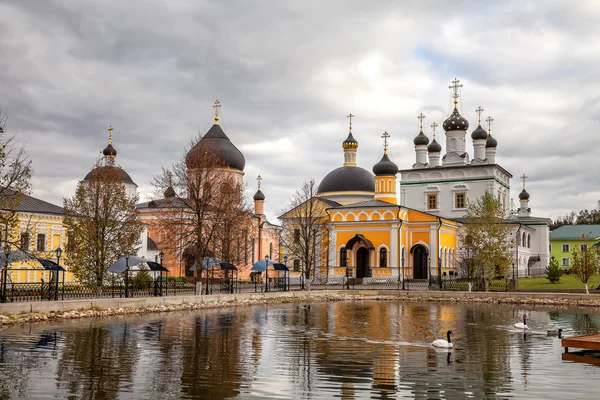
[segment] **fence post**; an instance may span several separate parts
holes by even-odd
[[[6,264],[2,271],[2,282],[1,295],[2,293],[1,299],[0,297],[1,302],[6,303],[7,301],[7,271],[8,269]],[[7,260],[7,265],[8,264],[8,258]]]

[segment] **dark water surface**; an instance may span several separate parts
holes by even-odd
[[[45,324],[15,327],[0,332],[4,346],[0,353],[0,398],[174,399],[183,398],[214,399],[234,398],[247,399],[384,399],[407,398],[452,399],[470,398],[561,399],[598,399],[600,395],[600,368],[592,364],[563,361],[560,340],[546,335],[546,329],[563,327],[566,336],[600,331],[600,315],[579,310],[525,309],[494,305],[411,303],[365,301],[336,303],[313,303],[310,309],[295,305],[279,305],[91,320],[70,321],[54,325]],[[429,343],[453,329],[456,348],[450,352],[435,350]],[[512,326],[520,321],[523,313],[527,313],[530,330],[526,335]],[[600,358],[590,358],[600,365]]]

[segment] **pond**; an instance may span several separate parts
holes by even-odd
[[[558,338],[547,336],[547,329],[563,328],[565,337],[600,330],[600,315],[580,310],[528,309],[507,306],[452,303],[354,301],[305,305],[275,305],[76,321],[15,327],[0,331],[0,398],[176,399],[181,398],[217,399],[235,398],[244,399],[395,399],[406,398],[451,399],[469,398],[562,399],[596,399],[600,390],[598,358],[590,358],[590,363],[576,363],[562,360],[563,349]],[[446,330],[453,330],[453,351],[437,350],[429,344],[435,339],[444,338]],[[528,318],[529,332],[523,333],[512,326],[525,314]]]

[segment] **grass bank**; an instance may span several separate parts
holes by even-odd
[[[518,291],[529,291],[533,290],[538,291],[548,291],[550,292],[560,290],[584,290],[585,286],[579,281],[575,275],[562,275],[558,283],[552,283],[546,278],[519,278],[518,285]],[[588,283],[589,289],[595,289],[600,282],[600,275],[595,275]]]

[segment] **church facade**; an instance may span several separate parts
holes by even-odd
[[[315,274],[334,276],[350,275],[354,277],[379,279],[402,276],[408,279],[425,279],[433,276],[456,275],[461,254],[460,231],[469,201],[473,201],[488,193],[498,198],[504,208],[514,260],[509,276],[529,276],[542,275],[549,259],[549,219],[532,216],[529,206],[529,194],[525,189],[525,176],[518,209],[511,208],[510,191],[510,180],[514,176],[496,161],[497,140],[492,133],[492,117],[487,118],[488,127],[487,132],[481,125],[482,107],[477,107],[478,123],[470,136],[473,150],[472,157],[468,150],[468,136],[469,122],[459,113],[458,100],[462,86],[456,78],[450,86],[455,107],[442,125],[445,132],[445,152],[436,137],[437,122],[432,124],[433,136],[431,142],[423,130],[424,115],[420,114],[420,130],[414,139],[415,161],[411,168],[399,170],[387,154],[387,140],[390,134],[384,133],[384,155],[371,172],[357,165],[358,142],[352,132],[352,113],[348,137],[342,144],[344,155],[344,165],[328,173],[319,184],[317,197],[325,211],[322,233],[328,237],[317,244],[315,265],[301,267],[314,269]],[[295,227],[289,212],[280,217],[284,230]],[[283,253],[293,255],[294,251],[288,247]],[[399,186],[397,180],[398,172],[400,176]]]

